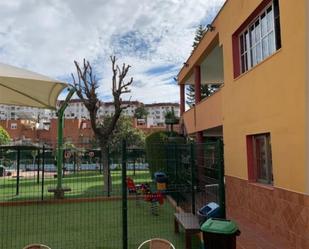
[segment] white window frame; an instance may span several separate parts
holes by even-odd
[[[82,129],[87,129],[87,124],[88,123],[84,122],[82,124]]]
[[[16,130],[17,128],[17,123],[11,123],[10,127],[12,131],[13,130]]]
[[[276,42],[277,36],[276,38],[275,20],[274,1],[271,1],[257,16],[238,36],[239,47],[239,51],[240,57],[239,56],[240,70],[241,74],[246,72],[252,68],[260,63],[268,57],[275,53],[277,50],[276,46]],[[264,57],[263,43],[263,39],[264,39],[271,35],[273,32],[273,39],[272,41],[273,51],[269,52],[269,42],[267,42],[267,48],[268,52]],[[251,27],[256,35],[257,26],[256,28],[255,24],[259,21],[259,39],[257,42],[254,35],[254,41],[252,41],[251,32]],[[271,7],[272,11],[271,29],[268,30],[267,10]],[[266,20],[266,33],[262,36],[262,18],[261,18],[264,13]],[[259,54],[260,54],[259,59],[255,54],[255,59],[253,55],[253,51],[257,52],[256,46],[260,45]],[[243,59],[246,55],[246,59],[244,62],[244,68],[243,65]],[[241,46],[241,36],[244,43]],[[244,48],[243,53],[241,50],[242,46]]]

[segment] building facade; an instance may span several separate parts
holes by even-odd
[[[147,123],[149,127],[165,127],[165,114],[173,110],[175,114],[176,117],[179,117],[180,112],[178,103],[155,103],[151,104],[145,104],[145,109],[147,110],[148,114],[147,119]]]
[[[57,144],[57,119],[50,119],[49,123],[44,125],[46,127],[38,127],[38,124],[36,122],[27,120],[21,120],[0,120],[0,125],[8,132],[10,136],[13,141],[20,141],[39,142],[47,144],[53,148],[56,148]],[[91,125],[89,120],[75,119],[65,119],[64,124],[64,142],[68,142],[72,143],[78,147],[82,147],[90,143],[94,139],[94,135],[92,130]]]
[[[50,145],[54,148],[56,147],[57,129],[57,117],[55,111],[26,107],[0,105],[0,126],[7,130],[10,136],[14,140],[21,140],[35,142],[44,142]],[[83,146],[93,141],[94,137],[89,118],[89,114],[83,103],[79,100],[71,100],[64,114],[64,140],[71,142],[78,146]],[[168,129],[165,124],[165,113],[174,109],[175,115],[179,114],[179,104],[173,103],[160,103],[143,105],[148,113],[147,119],[134,119],[135,109],[143,104],[141,102],[133,101],[131,102],[124,102],[123,104],[128,106],[123,112],[125,116],[131,117],[133,127],[142,131],[147,134],[157,131],[163,131]],[[110,102],[101,103],[101,106],[98,112],[98,117],[103,118],[114,114],[114,105]],[[177,125],[174,128],[175,131],[179,130]],[[60,106],[61,102],[59,102],[58,107]]]
[[[309,128],[308,53],[308,25],[306,21],[308,17],[308,3],[304,0],[295,1],[275,0],[228,0],[215,18],[202,40],[179,72],[178,79],[180,87],[180,109],[186,132],[196,138],[197,142],[203,142],[210,136],[222,137],[224,144],[224,152],[227,207],[229,215],[248,219],[256,229],[267,231],[270,236],[284,242],[283,248],[309,248],[309,156],[308,149],[309,139],[308,132]],[[196,91],[196,104],[194,108],[185,111],[185,84],[195,84],[195,89],[200,89],[201,84],[221,83],[219,91],[201,102],[199,90]]]
[[[128,107],[124,111],[123,109],[123,114],[130,117],[133,117],[135,113],[135,109],[140,106],[144,106],[148,114],[147,119],[142,122],[149,127],[158,127],[156,126],[164,127],[165,115],[168,111],[174,110],[175,116],[179,117],[179,103],[160,103],[144,104],[138,101],[129,101],[131,102],[124,101],[123,104]],[[0,120],[30,120],[37,121],[38,123],[42,122],[46,123],[53,119],[57,118],[55,111],[45,109],[41,109],[29,107],[25,107],[4,105],[0,105]],[[68,106],[65,111],[64,115],[65,119],[89,119],[89,115],[88,111],[80,99],[74,99],[70,101]],[[114,114],[114,106],[112,102],[102,102],[98,111],[98,117],[102,118],[106,116],[110,116]],[[62,102],[59,100],[57,107],[59,108]]]
[[[30,107],[21,106],[17,106],[3,105],[4,104],[0,105],[0,120],[15,120],[19,119],[36,120],[42,119],[44,120],[48,120],[54,116],[53,111],[46,109],[42,109]]]

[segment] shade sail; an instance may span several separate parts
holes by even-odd
[[[68,86],[68,85],[64,83],[36,73],[23,69],[0,63],[0,104],[16,105],[42,108],[55,109],[57,101],[58,96],[62,90]]]

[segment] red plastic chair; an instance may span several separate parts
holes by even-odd
[[[129,191],[129,193],[136,193],[137,191],[137,187],[134,182],[132,178],[128,177],[126,178],[127,186],[127,187]]]

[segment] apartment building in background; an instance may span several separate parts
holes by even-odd
[[[263,234],[259,248],[309,248],[309,155],[308,151],[309,139],[309,91],[308,56],[309,42],[307,38],[308,26],[306,21],[309,17],[307,1],[267,0],[227,0],[201,41],[178,74],[178,81],[180,88],[180,110],[185,132],[194,137],[198,143],[207,141],[208,137],[221,137],[224,142],[224,152],[226,195],[226,201],[228,216],[240,221],[246,220],[248,226],[254,228],[257,234]],[[188,83],[195,85],[196,92],[195,107],[185,111],[185,87]],[[221,84],[221,88],[207,99],[201,100],[200,92],[201,84]]]
[[[0,120],[13,120],[22,119],[33,120],[37,120],[41,119],[48,120],[53,117],[53,111],[46,109],[42,109],[30,107],[20,106],[13,106],[0,104]]]
[[[0,105],[0,125],[7,130],[13,140],[19,140],[40,141],[49,144],[53,147],[56,147],[57,127],[57,116],[55,111],[50,110],[27,107]],[[132,126],[141,130],[147,134],[168,129],[168,128],[165,124],[165,115],[167,111],[174,110],[175,116],[179,115],[179,103],[162,103],[146,104],[137,101],[123,102],[123,103],[127,108],[123,112],[124,115],[132,118]],[[90,142],[94,137],[89,119],[89,113],[81,101],[77,99],[74,99],[69,102],[64,114],[64,132],[65,140],[73,142],[78,145],[82,145]],[[103,118],[114,114],[114,106],[112,102],[102,102],[98,112],[98,118]],[[136,108],[143,105],[148,112],[148,116],[144,119],[135,119],[134,116]],[[61,100],[58,104],[58,108],[61,104]],[[174,128],[177,130],[178,126]]]
[[[13,141],[24,141],[45,143],[55,149],[57,145],[57,119],[52,119],[46,124],[44,128],[38,127],[38,123],[34,121],[16,119],[18,120],[0,120],[0,125],[8,132],[10,136]],[[90,143],[94,139],[94,135],[92,130],[91,125],[89,120],[75,119],[64,119],[64,142],[70,142],[77,146],[81,146],[82,147]]]
[[[123,109],[123,114],[130,117],[133,117],[135,113],[135,109],[140,106],[144,106],[148,113],[147,120],[143,121],[150,127],[155,126],[165,126],[164,122],[165,120],[165,113],[174,109],[175,114],[178,118],[179,114],[179,103],[160,103],[144,104],[138,101],[129,101],[131,102],[124,101],[123,104],[128,107],[124,111]],[[86,108],[83,104],[79,99],[74,99],[76,100],[71,100],[65,112],[65,119],[73,119],[75,118],[80,119],[89,119],[89,114]],[[112,102],[102,102],[100,107],[98,111],[98,117],[102,118],[105,116],[110,116],[114,114],[114,106]]]
[[[150,127],[165,127],[165,114],[169,111],[174,111],[176,117],[179,117],[180,112],[178,103],[155,103],[151,104],[145,104],[145,107],[148,113],[147,119],[147,123],[148,123]]]
[[[165,116],[166,112],[170,111],[173,109],[176,116],[179,117],[179,103],[160,103],[144,104],[138,101],[129,101],[131,102],[124,101],[123,104],[128,107],[122,112],[126,116],[133,117],[135,112],[136,108],[143,105],[148,113],[147,120],[144,121],[149,127],[154,126],[164,126]],[[55,111],[45,109],[41,109],[29,107],[25,107],[4,105],[0,105],[0,120],[35,120],[39,121],[46,122],[52,119],[57,118]],[[89,119],[89,115],[88,111],[80,99],[72,99],[69,104],[65,111],[64,115],[65,119]],[[112,102],[102,102],[98,111],[98,117],[102,118],[106,116],[110,116],[114,114],[114,106]],[[57,106],[59,107],[62,102],[60,100]]]

